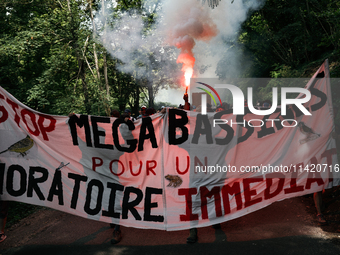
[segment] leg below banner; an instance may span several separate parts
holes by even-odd
[[[197,240],[198,239],[197,234],[197,228],[191,228],[190,230],[189,237],[187,239],[187,243],[195,243]]]

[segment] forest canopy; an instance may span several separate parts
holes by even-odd
[[[0,3],[0,85],[29,107],[44,113],[60,115],[67,115],[72,112],[96,115],[108,115],[110,110],[130,108],[136,115],[141,105],[155,106],[155,96],[161,88],[176,87],[180,81],[181,65],[175,62],[178,52],[174,46],[161,44],[154,40],[134,50],[129,61],[133,71],[122,68],[122,60],[109,52],[112,45],[100,38],[109,30],[116,30],[116,24],[126,16],[139,15],[142,19],[142,39],[155,32],[155,25],[160,17],[159,11],[163,6],[161,0],[120,0],[116,1],[100,0],[5,0]],[[245,18],[233,38],[224,38],[225,55],[221,55],[215,73],[217,77],[225,78],[225,66],[229,63],[228,51],[236,48],[239,55],[237,65],[240,77],[256,77],[291,78],[310,77],[325,60],[329,58],[331,78],[340,77],[340,2],[333,0],[268,0],[263,2],[255,9],[249,9]],[[333,87],[333,103],[338,107],[340,103],[337,87]],[[260,98],[264,100],[270,87],[257,88]],[[250,0],[221,0],[234,4],[249,4]],[[198,66],[194,71],[198,73],[207,66]],[[147,75],[140,75],[140,70],[148,70]],[[132,42],[134,38],[131,33],[127,39]],[[146,1],[152,8],[145,9]],[[207,4],[201,8],[210,8]]]

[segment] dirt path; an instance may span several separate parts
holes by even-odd
[[[325,216],[331,223],[327,226],[319,226],[316,221],[314,205],[311,196],[280,201],[258,211],[237,219],[223,223],[221,229],[216,230],[210,227],[202,228],[198,230],[199,239],[198,243],[191,245],[186,244],[187,231],[178,231],[170,232],[155,230],[146,230],[122,227],[123,239],[118,245],[110,245],[112,230],[108,224],[90,220],[50,209],[42,209],[24,219],[19,223],[7,230],[8,239],[0,245],[0,254],[103,254],[193,254],[204,254],[209,253],[226,254],[226,249],[228,254],[330,254],[340,254],[340,234],[336,231],[339,225],[339,200],[334,198],[326,199],[328,205]]]

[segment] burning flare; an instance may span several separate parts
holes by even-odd
[[[195,64],[195,59],[193,49],[195,45],[197,40],[208,41],[212,38],[216,36],[218,32],[216,25],[212,20],[209,15],[209,11],[201,7],[193,6],[192,3],[182,7],[178,12],[179,17],[175,18],[176,22],[170,33],[171,37],[171,43],[180,49],[180,53],[177,59],[177,63],[182,63],[182,69],[181,69],[184,74],[185,80],[185,85],[188,86],[190,82],[190,78],[193,76],[193,68]]]
[[[192,77],[193,73],[193,69],[191,68],[187,68],[184,72],[185,81],[185,85],[188,86],[189,86],[190,82],[190,78]]]

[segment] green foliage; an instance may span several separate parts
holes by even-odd
[[[245,77],[297,78],[311,77],[316,71],[319,66],[328,58],[330,65],[331,78],[340,77],[340,68],[339,61],[340,53],[339,49],[340,43],[340,2],[335,0],[309,0],[305,1],[291,0],[267,0],[261,9],[251,14],[243,25],[239,36],[238,41],[244,48],[244,52],[251,53],[252,63],[253,61],[252,71],[245,73]],[[271,100],[271,95],[272,87],[280,87],[279,81],[274,79],[269,83],[261,87],[257,87],[255,97],[262,101],[267,99]],[[340,91],[338,92],[337,86],[332,85],[333,103],[336,107],[340,107]]]
[[[171,48],[160,47],[157,43],[137,50],[132,64],[141,68],[152,68],[151,76],[140,78],[137,73],[123,73],[117,67],[121,61],[110,56],[94,32],[103,33],[105,26],[113,27],[125,12],[141,15],[144,23],[143,35],[153,34],[153,27],[157,19],[157,10],[162,7],[159,0],[139,1],[118,0],[116,6],[105,0],[105,11],[110,14],[101,25],[91,23],[93,14],[101,12],[103,0],[65,0],[61,1],[47,0],[37,0],[33,2],[24,0],[12,0],[0,4],[0,85],[10,92],[19,100],[34,109],[48,114],[66,115],[70,112],[98,115],[107,115],[110,108],[122,111],[126,108],[131,108],[136,115],[141,104],[152,105],[154,96],[161,87],[177,83],[172,77],[176,77],[175,66],[164,72],[164,64],[152,53],[161,50],[168,56],[174,55]],[[243,71],[241,77],[270,77],[277,78],[300,77],[310,77],[327,57],[330,61],[331,77],[340,77],[340,68],[338,62],[340,51],[340,2],[335,0],[309,0],[305,1],[291,0],[267,0],[261,9],[250,14],[247,20],[243,24],[237,41],[225,41],[226,57],[229,50],[237,49],[242,58],[238,67],[227,58],[222,58],[216,72],[221,78],[226,74],[223,67],[233,64],[235,68]],[[273,83],[262,88],[256,87],[257,97],[265,99],[269,96]],[[104,73],[104,66],[107,66],[107,78]],[[142,8],[146,3],[150,4],[148,9]],[[148,65],[142,61],[147,58]],[[338,105],[338,100],[332,100]]]
[[[318,60],[328,54],[338,53],[339,43],[339,30],[340,26],[339,5],[339,1],[320,0],[309,0],[305,1],[291,0],[286,1],[276,0],[268,0],[262,9],[252,14],[243,25],[241,34],[239,40],[249,52],[253,53],[254,68],[253,75],[257,76],[288,77],[295,77],[303,72],[299,71],[295,72],[308,63]],[[289,68],[292,72],[288,72]]]
[[[33,2],[18,0],[0,4],[0,60],[0,85],[10,92],[20,101],[36,110],[46,113],[61,115],[66,115],[70,112],[98,115],[107,115],[110,108],[118,108],[122,110],[129,106],[137,112],[139,105],[139,94],[141,90],[141,81],[137,81],[132,74],[122,73],[116,69],[117,60],[110,57],[102,46],[93,35],[90,6],[92,4],[93,11],[99,11],[102,1],[80,1],[76,0],[52,1],[37,0]],[[118,17],[116,13],[134,9],[141,12],[142,1],[118,1],[118,6],[114,8],[112,17]],[[144,14],[145,20],[150,30],[155,18],[154,14]],[[108,74],[107,75],[108,85],[105,85],[104,64],[107,65]]]
[[[165,86],[168,80],[159,72],[163,64],[155,60],[150,49],[141,49],[136,52],[135,64],[147,68],[142,59],[149,58],[149,63],[154,63],[153,68],[154,77],[139,78],[135,73],[125,73],[118,70],[119,60],[109,56],[96,33],[105,33],[105,27],[113,26],[122,16],[124,12],[141,15],[144,22],[144,35],[151,33],[157,17],[156,12],[159,8],[159,0],[147,1],[150,6],[147,10],[142,8],[146,2],[141,0],[127,1],[117,1],[117,5],[113,5],[112,2],[99,0],[78,0],[48,1],[38,0],[33,2],[24,0],[15,0],[0,4],[0,17],[2,17],[0,31],[0,85],[10,92],[19,100],[33,109],[46,113],[61,115],[66,115],[70,112],[97,115],[107,115],[113,107],[123,111],[127,106],[136,114],[144,99],[148,99],[148,104],[152,105],[154,96],[161,87]],[[101,24],[92,21],[95,13],[101,14],[103,6],[107,15],[106,20],[101,20]],[[146,78],[155,80],[153,85]]]

